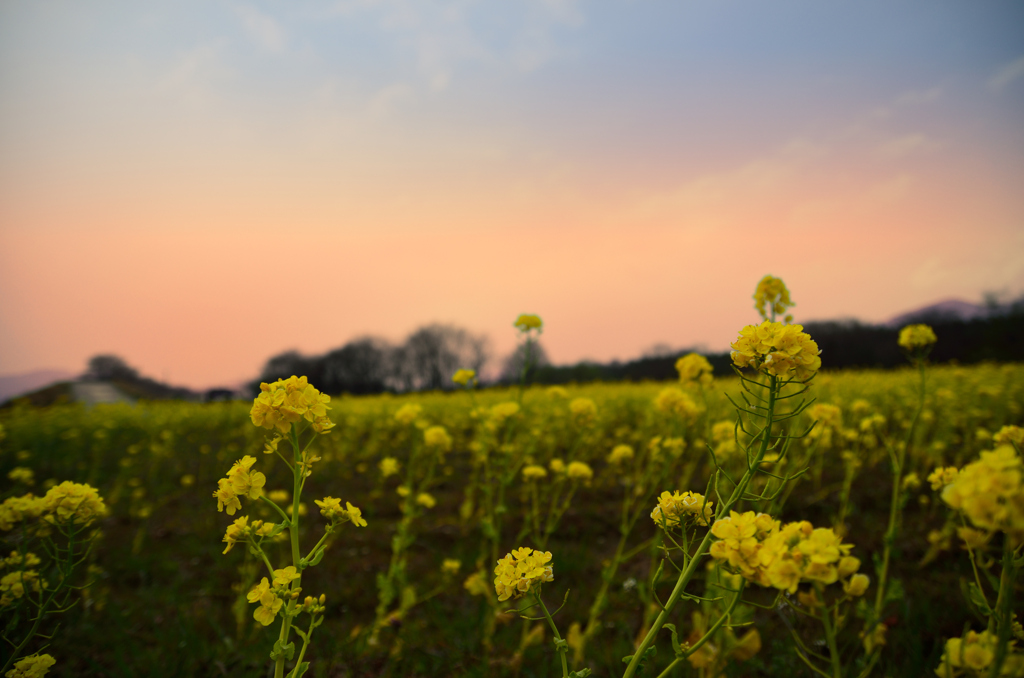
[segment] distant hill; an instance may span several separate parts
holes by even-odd
[[[998,307],[993,308],[957,299],[949,299],[898,315],[883,324],[883,326],[900,329],[908,324],[933,322],[938,320],[965,321],[987,318],[991,315],[1001,314],[1002,309]]]
[[[15,397],[45,388],[56,383],[73,380],[77,375],[66,370],[45,369],[12,375],[0,376],[0,403]]]

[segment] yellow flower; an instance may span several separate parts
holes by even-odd
[[[436,504],[436,500],[430,493],[422,492],[417,495],[416,499],[416,503],[428,509],[433,508]]]
[[[228,544],[222,553],[225,554],[229,552],[237,542],[244,541],[250,532],[250,528],[248,524],[248,516],[242,516],[234,521],[234,523],[227,528],[223,541]]]
[[[286,566],[288,567],[274,570],[273,586],[277,588],[287,586],[293,581],[300,578],[301,575],[294,566]]]
[[[951,483],[955,480],[960,470],[955,467],[940,467],[931,473],[927,478],[933,490],[938,490]]]
[[[73,523],[82,526],[86,526],[90,524],[97,518],[107,515],[107,509],[103,500],[96,489],[88,485],[65,481],[51,488],[42,499],[44,519],[50,522],[61,524]]]
[[[499,425],[512,416],[518,413],[520,409],[519,405],[515,402],[510,401],[497,404],[491,407],[490,414],[491,421]]]
[[[276,429],[282,433],[287,433],[293,424],[305,419],[314,425],[317,430],[329,429],[333,424],[326,418],[330,400],[330,396],[323,394],[309,384],[306,378],[293,376],[286,379],[260,385],[261,392],[254,400],[249,414],[254,425],[269,429]]]
[[[748,325],[741,330],[739,338],[732,345],[733,350],[731,356],[734,364],[740,368],[748,367],[760,371],[764,371],[776,377],[791,378],[801,381],[807,380],[817,372],[821,365],[818,346],[803,330],[802,325],[787,325],[766,320],[759,325]]]
[[[696,353],[690,353],[679,358],[675,364],[675,367],[679,375],[680,382],[687,383],[697,381],[705,385],[711,382],[713,369],[706,357]]]
[[[402,406],[394,415],[395,420],[403,424],[410,424],[419,418],[422,412],[422,407],[417,404],[409,403]]]
[[[1024,539],[1024,467],[1013,446],[1003,445],[992,451],[981,453],[980,459],[964,467],[950,484],[942,490],[942,498],[949,506],[964,513],[975,527],[991,532],[999,530],[1007,533],[1016,544]]]
[[[18,660],[14,665],[14,667],[5,674],[6,678],[41,678],[46,675],[51,667],[56,663],[54,658],[46,653],[42,655],[35,655]]]
[[[695,418],[700,415],[701,409],[696,405],[691,397],[676,387],[668,387],[661,391],[654,401],[654,405],[659,411],[684,418]]]
[[[19,497],[9,497],[0,504],[0,531],[10,531],[16,524],[37,518],[41,515],[45,507],[45,503],[43,497],[36,497],[30,493]]]
[[[280,504],[287,503],[290,498],[290,493],[285,490],[277,489],[279,490],[274,490],[268,493],[268,498],[276,503]]]
[[[397,459],[393,457],[384,457],[379,463],[378,467],[383,478],[386,478],[398,473],[400,468],[400,465]]]
[[[27,486],[31,486],[35,483],[33,470],[26,467],[15,467],[9,472],[7,477],[13,482],[17,483],[21,483]]]
[[[253,587],[247,595],[248,601],[252,603],[259,602],[260,606],[255,610],[253,615],[255,620],[259,622],[264,626],[270,625],[274,620],[283,605],[283,600],[274,593],[267,578],[263,577],[261,583]]]
[[[452,446],[452,440],[446,429],[442,426],[433,426],[424,430],[424,441],[427,447],[434,448],[443,453],[451,450]]]
[[[549,464],[549,468],[553,473],[558,474],[562,474],[566,472],[566,466],[563,460],[558,458],[556,458],[551,460]]]
[[[567,475],[570,479],[580,481],[589,481],[593,475],[593,471],[589,465],[580,461],[572,461],[568,466],[566,470]]]
[[[471,383],[476,384],[476,374],[475,370],[469,369],[458,369],[452,377],[452,382],[463,386],[467,386]]]
[[[537,315],[525,314],[520,314],[513,325],[522,332],[528,332],[531,330],[541,330],[543,325],[542,320]]]
[[[458,573],[462,564],[460,560],[447,558],[442,562],[442,572],[447,575],[453,575]]]
[[[1011,444],[1016,445],[1018,449],[1024,445],[1024,428],[1014,425],[1005,425],[991,438],[996,445]]]
[[[932,328],[925,324],[913,324],[905,327],[900,330],[898,341],[899,346],[909,351],[924,348],[936,343],[937,338]]]
[[[634,451],[631,446],[624,444],[620,444],[615,447],[608,456],[607,460],[609,464],[618,464],[624,461],[631,460],[634,456]]]
[[[795,305],[790,298],[790,293],[781,279],[770,275],[765,275],[759,282],[755,290],[754,298],[755,302],[755,308],[763,319],[767,320],[772,313],[780,315],[786,312],[788,308]]]
[[[550,563],[553,555],[549,552],[539,552],[527,547],[519,547],[498,561],[494,571],[495,576],[494,585],[499,601],[522,597],[532,590],[536,591],[542,583],[553,581],[553,567]]]
[[[528,482],[538,480],[547,476],[547,472],[542,466],[531,464],[524,467],[522,471],[523,481]]]
[[[869,576],[859,573],[853,575],[849,580],[843,584],[844,592],[853,597],[858,597],[863,595],[866,591],[870,583]]]
[[[689,491],[681,493],[677,491],[673,493],[664,490],[660,495],[658,504],[651,513],[652,520],[658,525],[664,528],[678,525],[683,518],[692,518],[700,525],[706,525],[713,514],[713,502],[707,499],[701,494]],[[716,525],[720,524],[728,525],[719,521]]]
[[[478,571],[472,574],[464,581],[463,586],[472,596],[486,596],[489,591],[488,587],[483,577]]]
[[[581,426],[586,426],[593,422],[597,416],[597,407],[593,400],[583,397],[574,399],[569,403],[569,408],[575,422]]]

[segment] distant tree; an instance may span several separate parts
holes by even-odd
[[[83,377],[90,380],[105,381],[119,380],[124,381],[136,381],[139,377],[137,370],[131,367],[119,356],[108,354],[93,356],[87,363],[87,369]]]
[[[365,337],[350,342],[338,349],[331,351],[320,359],[322,376],[322,383],[317,386],[323,391],[329,393],[347,393],[358,395],[380,393],[386,390],[389,376],[391,372],[394,350],[384,339]]]
[[[480,373],[488,358],[488,343],[486,337],[474,334],[464,329],[452,325],[432,324],[420,328],[411,334],[402,345],[394,350],[390,381],[397,390],[432,390],[452,387],[451,377],[457,369],[464,368],[473,369]]]
[[[525,356],[525,345],[521,343],[515,350],[504,359],[499,380],[503,383],[516,383],[520,382]],[[538,341],[533,341],[530,350],[530,370],[527,376],[528,381],[532,380],[538,369],[550,366],[551,362],[543,346]]]
[[[290,350],[272,357],[267,361],[262,370],[256,384],[258,389],[259,382],[271,382],[281,379],[285,379],[291,376],[307,376],[312,383],[316,384],[321,383],[317,379],[320,371],[318,363],[320,359],[316,357],[307,357],[294,350]]]

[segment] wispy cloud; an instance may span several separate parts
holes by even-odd
[[[988,81],[988,87],[994,91],[1001,91],[1014,81],[1024,77],[1024,55],[1001,67]]]
[[[271,16],[250,5],[239,5],[234,8],[241,19],[244,30],[251,39],[264,49],[271,52],[279,53],[284,51],[287,45],[287,37],[286,33],[279,23]]]

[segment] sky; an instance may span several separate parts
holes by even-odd
[[[114,352],[148,376],[200,389],[254,378],[267,358],[288,349],[317,354],[369,333],[397,342],[425,323],[449,322],[489,336],[496,359],[515,348],[514,317],[531,312],[544,318],[543,344],[554,363],[635,358],[655,344],[725,350],[743,325],[758,321],[750,295],[764,273],[781,276],[791,290],[797,322],[841,318],[876,322],[936,301],[1024,294],[1024,3],[1009,1],[832,0],[572,1],[409,0],[137,2],[8,0],[0,5],[0,375],[47,368],[81,371],[90,355]]]

